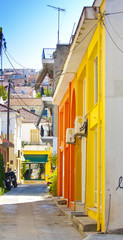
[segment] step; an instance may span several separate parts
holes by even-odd
[[[76,211],[80,212],[84,212],[84,204],[80,201],[76,201],[76,203],[75,207]]]
[[[96,220],[93,219],[89,217],[84,215],[85,216],[79,217],[73,216],[73,225],[74,225],[78,228],[80,232],[84,233],[85,232],[96,232],[97,228],[97,224]]]
[[[83,217],[83,216],[87,217],[86,213],[85,215],[84,212],[72,211],[71,214],[71,220],[74,216],[77,217]]]
[[[57,201],[58,205],[66,205],[67,204],[67,200],[65,199],[61,199]]]

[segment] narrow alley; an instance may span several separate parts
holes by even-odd
[[[5,194],[0,197],[0,239],[5,240],[42,240],[40,239],[51,240],[59,239],[62,240],[71,239],[71,240],[75,239],[79,240],[82,239],[82,235],[74,228],[65,216],[63,216],[54,203],[53,199],[48,196],[47,192],[47,188],[45,184],[26,184],[24,185],[20,185],[16,188],[12,188],[9,192]]]

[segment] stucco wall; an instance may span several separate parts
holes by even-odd
[[[22,141],[29,142],[31,141],[30,134],[30,130],[32,129],[36,129],[35,125],[32,123],[23,123],[22,126]]]
[[[54,90],[55,90],[59,77],[62,71],[63,65],[68,52],[69,46],[68,44],[59,44],[61,45],[57,45],[56,51],[54,55]],[[57,137],[57,106],[54,106],[53,110],[54,112],[54,119],[53,134],[54,137]]]
[[[105,211],[106,215],[106,227],[109,230],[113,230],[123,228],[123,209],[122,205],[123,193],[123,189],[118,188],[116,191],[118,184],[119,176],[123,176],[123,51],[123,39],[120,38],[123,37],[123,25],[122,27],[123,19],[123,14],[113,14],[105,17],[106,21],[106,63],[105,86],[105,118],[106,122],[105,135],[105,142],[106,140],[105,149],[105,177],[106,175],[105,182],[105,192],[106,196],[105,201],[106,207]],[[123,11],[123,1],[119,0],[106,0],[106,13],[114,13]],[[112,38],[117,45],[118,47],[115,45],[111,39]],[[108,216],[109,217],[109,224],[108,221]],[[108,32],[110,33],[111,37],[109,35]],[[121,51],[117,48],[119,47]]]
[[[3,112],[0,113],[1,117],[1,133],[6,134],[7,134],[7,112],[5,112],[1,113]],[[15,113],[10,113],[10,121],[9,130],[10,134],[15,134],[15,124],[16,118],[14,117],[16,117]]]

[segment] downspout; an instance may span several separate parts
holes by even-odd
[[[101,182],[100,179],[101,175],[100,166],[101,168],[100,163],[100,73],[101,75],[100,70],[100,19],[99,21],[100,17],[100,13],[98,16],[99,23],[98,24],[98,201],[97,205],[98,203],[97,208],[97,231],[100,231],[100,188],[101,190],[100,186]]]
[[[69,143],[69,152],[68,167],[68,203],[67,205],[69,208],[70,204],[70,154],[71,156],[70,149],[71,148]],[[69,83],[69,129],[71,126],[71,118],[70,120],[71,112],[71,83]]]

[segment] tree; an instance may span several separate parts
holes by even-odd
[[[26,160],[22,162],[21,163],[21,179],[24,179],[24,175],[26,172],[28,168],[27,165],[28,162],[29,164],[30,160]]]
[[[2,188],[3,190],[4,186],[5,174],[5,170],[4,163],[5,165],[4,161],[3,156],[0,152],[0,188]]]
[[[56,169],[57,163],[57,154],[55,153],[51,158],[51,163]]]
[[[2,95],[3,100],[6,100],[8,96],[8,93],[6,91],[4,86],[0,85],[0,98]]]
[[[36,93],[36,98],[41,98],[41,93],[39,92]]]
[[[53,196],[57,196],[57,168],[56,168],[52,175],[51,180],[52,183],[50,185],[50,191]]]

